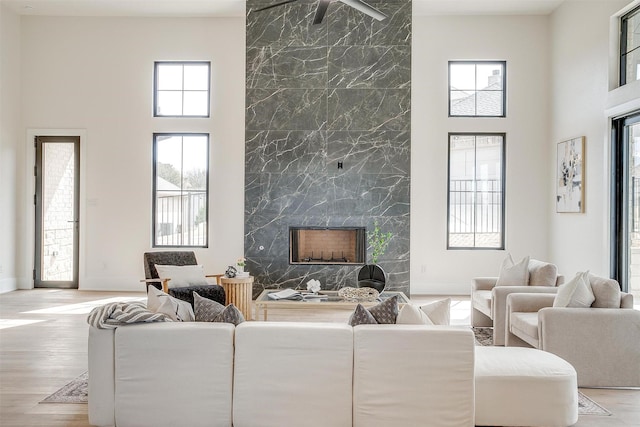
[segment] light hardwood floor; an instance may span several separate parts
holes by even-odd
[[[60,388],[87,369],[87,313],[94,306],[103,303],[109,299],[144,298],[144,293],[119,293],[40,289],[28,291],[17,291],[0,295],[0,427],[28,427],[32,426],[53,427],[88,427],[87,404],[38,404],[43,399]],[[577,427],[621,427],[640,426],[640,390],[581,389],[581,391],[612,412],[612,416],[581,416]],[[349,317],[349,311],[337,310],[333,312],[285,310],[269,310],[269,320],[293,321],[304,315],[305,320],[343,322]],[[468,324],[468,298],[453,297],[452,322],[456,324]],[[419,304],[442,297],[413,297],[413,301]],[[11,326],[18,322],[24,322],[19,326]]]

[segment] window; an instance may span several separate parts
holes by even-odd
[[[210,62],[155,62],[154,79],[154,116],[171,117],[209,117],[210,104],[209,100],[210,84]]]
[[[448,228],[447,245],[448,249],[504,249],[504,212],[505,134],[480,134],[452,133],[449,137]]]
[[[505,87],[506,61],[483,61],[479,62],[461,61],[449,61],[449,117],[505,117],[506,92]]]
[[[209,134],[154,134],[153,193],[153,247],[208,247],[208,190]]]
[[[620,61],[620,85],[640,79],[640,7],[638,7],[625,15],[621,19]]]

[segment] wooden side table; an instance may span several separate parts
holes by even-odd
[[[252,285],[254,281],[253,275],[248,277],[238,278],[237,277],[233,278],[221,277],[220,280],[226,295],[226,305],[233,303],[242,313],[246,321],[247,320],[252,320]]]

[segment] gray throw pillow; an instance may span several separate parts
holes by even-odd
[[[225,310],[225,306],[215,301],[200,296],[197,292],[193,292],[194,301],[194,305],[195,321],[202,322],[212,322]]]
[[[360,304],[357,305],[349,320],[349,325],[354,326],[361,324],[395,324],[398,313],[398,296],[393,296],[378,304],[368,309]]]
[[[242,313],[234,304],[230,304],[223,309],[223,311],[212,321],[216,322],[231,323],[237,326],[241,323],[245,321]]]
[[[199,322],[216,322],[231,323],[237,326],[239,324],[245,321],[241,311],[231,303],[226,307],[217,302],[200,296],[197,292],[193,292],[194,300],[194,304],[195,320]]]
[[[362,324],[377,324],[376,319],[372,315],[365,307],[360,304],[358,304],[349,319],[348,323],[352,326],[356,326]]]

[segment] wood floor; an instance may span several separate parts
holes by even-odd
[[[17,291],[0,295],[0,427],[29,427],[33,426],[52,427],[88,427],[87,404],[39,404],[41,400],[87,370],[87,330],[86,317],[91,308],[109,299],[144,298],[142,293],[118,293],[39,289],[28,291]],[[581,389],[582,392],[612,412],[613,416],[581,416],[576,427],[623,427],[640,426],[640,390]],[[332,312],[285,310],[269,310],[269,320],[293,321],[304,313],[305,320],[343,322],[349,317],[349,311],[337,310]],[[452,322],[458,324],[468,324],[468,298],[456,298],[452,308]],[[414,297],[413,302],[422,303],[440,298]]]

